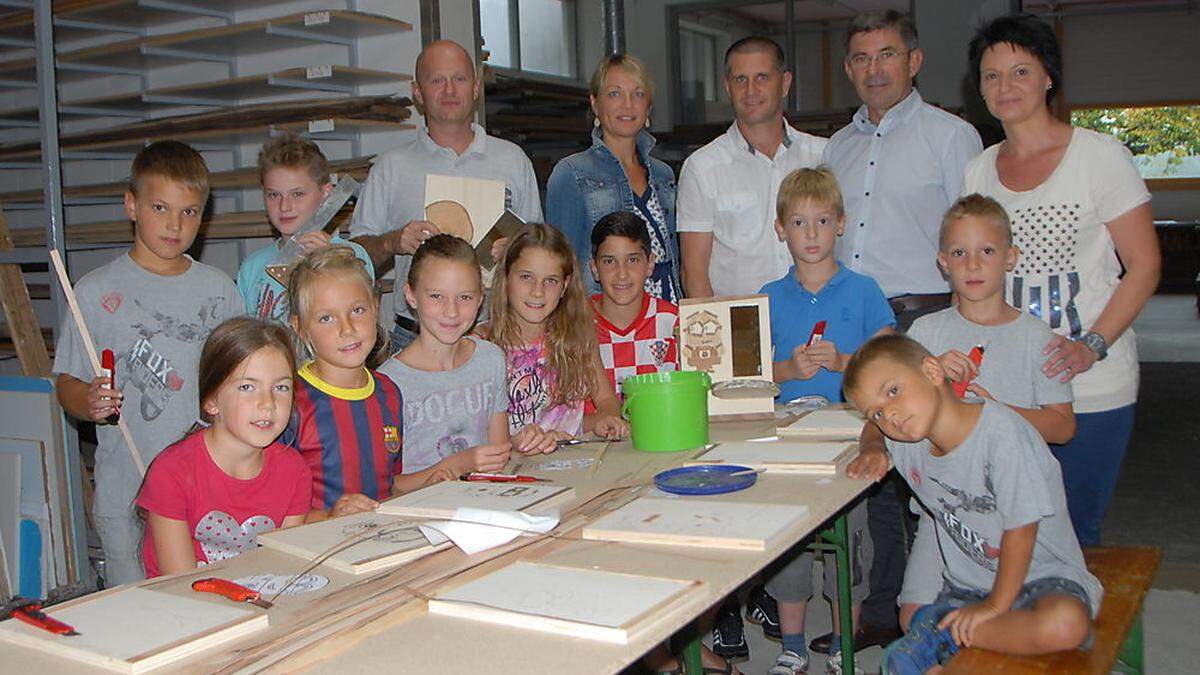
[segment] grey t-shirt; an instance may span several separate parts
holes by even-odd
[[[1045,359],[1043,348],[1055,336],[1046,324],[1024,312],[1008,324],[992,326],[979,324],[966,320],[954,306],[944,310],[918,318],[907,333],[937,357],[953,349],[967,355],[975,345],[984,345],[984,354],[979,373],[974,381],[988,391],[997,401],[1023,408],[1036,408],[1050,404],[1069,402],[1073,400],[1070,383],[1061,383],[1058,378],[1048,378],[1040,371]]]
[[[471,338],[476,344],[475,352],[466,363],[454,370],[433,372],[414,369],[393,357],[377,370],[388,376],[400,387],[404,402],[403,472],[407,474],[426,469],[446,457],[469,448],[489,442],[488,425],[493,414],[506,413],[508,406],[503,351],[497,346],[481,339]]]
[[[121,412],[146,466],[165,447],[181,439],[198,417],[198,362],[203,343],[213,328],[227,318],[245,313],[243,304],[232,279],[219,269],[194,261],[187,271],[177,276],[164,276],[148,272],[125,254],[84,276],[74,287],[98,356],[106,348],[115,352],[115,382],[124,395]],[[97,425],[95,514],[106,516],[128,516],[141,480],[117,425]],[[94,371],[74,322],[67,314],[60,325],[53,370],[88,383],[95,378]]]
[[[487,135],[481,126],[473,124],[474,140],[462,155],[434,143],[425,127],[421,126],[399,146],[379,156],[372,166],[356,204],[350,227],[350,238],[368,235],[380,235],[401,228],[411,221],[424,219],[425,189],[426,175],[431,174],[505,181],[505,206],[525,222],[542,221],[542,212],[537,181],[531,162],[520,147],[508,141]],[[395,260],[396,292],[394,300],[395,314],[411,318],[415,317],[400,291],[407,280],[412,255],[396,255]]]
[[[936,524],[937,541],[946,565],[945,578],[957,586],[987,593],[992,589],[999,562],[1001,538],[1005,531],[1038,522],[1037,536],[1025,582],[1051,577],[1063,577],[1079,583],[1087,592],[1094,614],[1099,609],[1103,591],[1097,579],[1088,572],[1069,518],[1060,466],[1037,431],[1009,407],[986,400],[974,429],[959,446],[940,458],[931,454],[932,445],[928,440],[915,443],[886,442],[897,471],[905,478]]]

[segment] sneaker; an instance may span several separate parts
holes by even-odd
[[[883,659],[883,675],[917,675],[924,673],[935,665],[945,664],[959,649],[948,629],[937,629],[938,621],[955,608],[945,604],[931,604],[921,608],[914,614],[907,634],[887,647]]]
[[[715,654],[728,661],[741,661],[749,658],[749,649],[745,636],[742,620],[736,604],[730,604],[719,610],[713,629],[712,650]]]
[[[809,658],[807,653],[803,654],[785,650],[777,658],[776,662],[768,671],[768,675],[796,675],[800,673],[806,673],[809,665]]]
[[[840,652],[828,657],[825,666],[825,672],[837,675],[842,675],[843,669]],[[856,654],[854,658],[854,673],[864,673],[863,665]]]
[[[751,591],[747,599],[745,612],[746,618],[749,622],[760,626],[766,638],[779,642],[782,638],[777,601],[767,592],[763,586],[755,586]]]

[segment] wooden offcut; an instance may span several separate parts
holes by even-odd
[[[461,507],[497,511],[530,511],[561,503],[574,497],[574,490],[570,487],[541,483],[499,483],[456,481],[444,481],[383,502],[376,512],[385,515],[419,518],[453,518],[457,509]]]
[[[51,373],[51,364],[45,343],[19,264],[0,264],[0,299],[11,339],[25,376],[49,377]],[[10,251],[15,248],[3,213],[0,209],[0,251]]]
[[[845,440],[850,441],[859,439],[865,424],[865,419],[858,411],[848,407],[835,407],[813,411],[805,414],[791,424],[777,428],[776,433],[782,439],[811,440]]]
[[[368,120],[389,123],[401,123],[411,115],[409,99],[384,96],[363,97],[319,99],[314,100],[278,102],[243,106],[198,114],[161,118],[110,128],[64,135],[60,137],[60,149],[64,151],[78,151],[110,148],[134,142],[148,142],[185,137],[195,138],[199,134],[218,135],[238,131],[246,131],[271,125],[324,119]],[[0,146],[0,161],[36,158],[41,153],[39,140]]]
[[[685,546],[752,551],[762,551],[788,528],[807,516],[809,508],[802,504],[779,504],[652,498],[644,496],[586,525],[581,534],[584,539],[634,543]]]
[[[839,442],[799,442],[769,441],[759,442],[743,441],[739,442],[720,443],[694,460],[688,461],[685,465],[727,464],[739,465],[774,473],[817,474],[829,475],[836,473],[839,465],[853,455],[857,447],[855,443]]]

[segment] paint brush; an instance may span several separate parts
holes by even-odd
[[[729,477],[737,477],[767,472],[767,468],[763,468],[751,469],[747,469],[735,472],[728,474]]]

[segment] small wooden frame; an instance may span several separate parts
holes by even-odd
[[[742,465],[757,469],[764,469],[770,473],[788,473],[830,475],[835,474],[840,463],[852,455],[857,447],[856,443],[836,442],[794,442],[775,441],[771,442],[736,442],[719,444],[696,459],[685,463],[685,465],[724,464]]]
[[[702,371],[709,373],[714,386],[736,380],[772,382],[773,376],[768,296],[754,295],[682,300],[679,309],[681,370]],[[716,418],[738,416],[744,419],[748,416],[768,416],[774,413],[774,397],[765,386],[759,396],[717,397],[710,392],[708,399],[709,415]]]
[[[257,539],[260,545],[311,561],[326,551],[353,538],[361,537],[370,532],[377,533],[325,559],[322,564],[349,574],[360,575],[396,566],[452,546],[450,542],[432,546],[420,531],[418,524],[398,517],[366,512],[261,534]]]
[[[538,511],[574,498],[574,491],[571,487],[541,483],[499,483],[456,481],[445,481],[383,502],[376,512],[385,515],[421,518],[451,519],[458,508],[464,507],[498,511]]]
[[[750,551],[763,551],[792,524],[807,516],[809,508],[802,504],[774,504],[697,500],[669,499],[642,497],[594,521],[582,528],[581,537],[586,539],[635,543],[702,547]]]
[[[60,636],[13,619],[0,622],[0,642],[14,648],[27,648],[45,652],[89,666],[122,673],[139,673],[169,665],[183,658],[267,628],[269,619],[264,611],[245,604],[239,605],[222,598],[216,601],[170,594],[134,587],[123,586],[84,597],[46,609],[48,615],[74,627],[80,634],[76,636]]]
[[[777,428],[776,433],[781,439],[798,440],[821,440],[832,441],[837,440],[858,441],[866,422],[864,417],[853,408],[829,408],[808,412],[791,424]]]
[[[624,645],[637,637],[640,631],[657,618],[698,600],[701,582],[605,571],[596,569],[566,567],[520,561],[449,591],[438,594],[429,604],[430,613]]]

